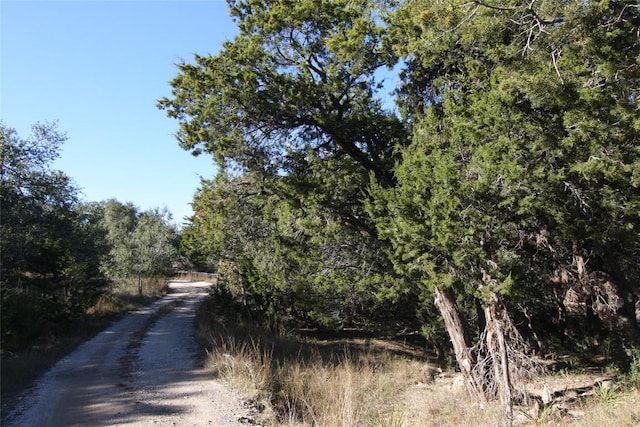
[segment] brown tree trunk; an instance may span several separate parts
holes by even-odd
[[[513,423],[513,409],[512,388],[509,370],[509,361],[505,342],[504,333],[501,326],[500,326],[497,332],[501,365],[503,375],[501,380],[503,385],[502,401],[505,408],[505,418],[507,427],[511,427]]]
[[[474,377],[473,368],[476,364],[476,360],[470,349],[468,342],[468,336],[459,315],[453,294],[452,289],[442,289],[435,287],[434,289],[435,297],[434,301],[442,316],[454,350],[457,362],[464,378],[467,390],[471,397],[484,403],[486,399],[481,383]]]
[[[490,299],[490,303],[485,310],[485,315],[487,324],[485,341],[492,361],[493,371],[498,393],[505,410],[505,425],[509,427],[513,424],[513,408],[512,387],[510,375],[509,358],[505,341],[505,322],[509,319],[504,307],[500,302],[498,296],[494,294]]]

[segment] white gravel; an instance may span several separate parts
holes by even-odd
[[[170,294],[145,309],[131,313],[77,349],[43,376],[32,390],[26,393],[5,420],[8,426],[214,426],[226,427],[247,426],[241,420],[249,420],[249,409],[243,407],[241,396],[216,380],[197,365],[198,348],[194,334],[195,308],[206,294],[209,283],[170,282]],[[150,318],[164,305],[171,302],[177,303],[176,307],[149,326]],[[143,340],[136,339],[135,331],[146,330]]]

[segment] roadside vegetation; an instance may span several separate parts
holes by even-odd
[[[438,360],[421,339],[410,343],[401,338],[366,336],[365,331],[320,332],[316,330],[295,330],[277,333],[251,318],[239,300],[229,299],[230,294],[214,289],[212,296],[199,307],[197,315],[197,336],[206,350],[205,365],[213,374],[244,394],[247,405],[253,408],[253,421],[260,425],[281,426],[370,426],[389,427],[434,426],[495,426],[504,424],[504,409],[499,401],[479,403],[468,394],[461,374],[453,369],[450,361]],[[605,354],[597,354],[588,361],[575,354],[548,360],[549,371],[530,384],[528,400],[520,402],[514,409],[513,425],[526,426],[590,426],[597,425],[636,426],[640,421],[640,350],[630,350],[630,366],[623,370]],[[538,400],[545,385],[558,395],[544,405]],[[605,358],[608,362],[601,366],[593,361]]]
[[[3,405],[10,403],[15,394],[31,384],[34,379],[59,359],[125,312],[147,304],[166,292],[166,277],[172,274],[173,263],[177,260],[178,234],[165,210],[156,209],[142,212],[132,204],[111,200],[99,202],[83,202],[74,183],[62,172],[51,168],[66,137],[54,123],[35,123],[30,136],[23,138],[5,124],[0,123],[1,150],[0,155],[0,223],[0,258],[2,398]]]
[[[192,203],[194,214],[179,234],[167,226],[163,211],[142,212],[118,201],[81,204],[67,177],[47,167],[64,137],[51,126],[36,127],[32,139],[23,141],[3,125],[2,178],[2,350],[48,332],[47,325],[81,316],[120,281],[152,276],[152,267],[182,257],[197,269],[218,273],[213,298],[200,309],[200,333],[214,371],[251,393],[272,422],[317,425],[399,425],[452,424],[582,423],[611,416],[622,425],[636,423],[640,330],[640,11],[635,0],[448,1],[422,0],[227,0],[239,33],[215,55],[197,55],[178,64],[170,95],[158,101],[158,107],[178,122],[179,146],[196,155],[211,155],[218,167],[217,177],[202,180]],[[552,388],[565,374],[568,387]],[[452,369],[458,372],[452,386],[446,379]],[[417,399],[408,406],[404,395]]]
[[[3,413],[11,407],[19,395],[33,385],[35,380],[77,347],[107,327],[122,315],[145,306],[166,293],[167,281],[165,277],[143,278],[143,295],[139,294],[137,278],[120,284],[115,289],[102,293],[93,305],[89,306],[84,312],[57,324],[50,324],[47,332],[33,337],[29,340],[10,347],[3,347],[0,357],[2,366],[1,387]]]
[[[171,94],[157,103],[180,126],[176,136],[181,146],[192,153],[212,155],[220,171],[215,178],[203,181],[194,198],[194,215],[182,231],[182,249],[197,266],[218,272],[222,295],[230,291],[247,316],[271,332],[287,335],[306,328],[341,335],[353,329],[374,337],[422,336],[424,347],[445,365],[456,367],[472,403],[484,408],[497,404],[502,425],[516,424],[528,388],[568,354],[577,366],[629,375],[640,340],[640,150],[640,11],[635,0],[506,1],[362,0],[285,1],[229,0],[229,9],[239,33],[214,54],[200,55],[179,63]],[[290,407],[293,418],[321,425],[309,399],[315,390],[285,385],[287,377],[313,377],[296,366],[305,364],[328,378],[333,376],[305,358],[281,374],[271,368],[276,412]],[[345,368],[344,384],[351,373],[369,365],[359,357],[342,359],[338,350],[332,363]],[[363,419],[357,409],[342,424]],[[260,350],[253,360],[265,360],[270,351]],[[550,413],[551,402],[542,402],[542,413]],[[541,394],[541,400],[566,398]],[[343,405],[330,404],[336,414]]]

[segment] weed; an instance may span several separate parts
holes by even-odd
[[[528,412],[523,409],[520,409],[519,412],[521,415],[534,425],[549,425],[553,421],[554,409],[553,404],[543,406],[536,403],[532,409],[533,410]]]
[[[406,422],[404,414],[395,410],[394,410],[389,413],[385,414],[381,414],[376,417],[366,424],[373,427],[402,427],[406,425],[405,422]]]
[[[619,375],[620,374],[620,370],[619,366],[615,363],[610,363],[605,366],[603,371],[607,374],[613,375],[614,377]]]
[[[406,426],[450,426],[467,425],[488,426],[499,425],[503,419],[503,409],[497,400],[481,404],[471,400],[454,375],[446,374],[425,377],[426,362],[411,352],[402,353],[389,342],[379,343],[372,339],[322,340],[316,338],[276,335],[229,310],[229,300],[222,304],[214,299],[204,301],[198,312],[198,334],[209,350],[208,365],[220,377],[248,395],[262,412],[257,421],[264,425],[397,427]],[[527,425],[636,425],[631,420],[640,418],[640,391],[629,392],[607,385],[599,386],[593,399],[580,403],[576,410],[553,405],[532,410],[524,409],[518,414],[519,420]],[[575,383],[579,359],[571,358],[554,378],[559,382]],[[619,404],[625,411],[615,411]]]
[[[578,370],[580,366],[581,365],[580,360],[578,357],[572,356],[573,357],[569,357],[564,361],[565,373],[566,374],[569,372],[574,372]]]
[[[262,420],[269,424],[285,423],[303,425],[334,426],[362,426],[366,425],[395,427],[403,425],[402,406],[403,391],[415,383],[415,379],[424,370],[424,364],[409,358],[398,357],[375,347],[370,340],[350,340],[331,342],[291,336],[277,336],[244,320],[225,321],[228,310],[218,308],[215,302],[205,301],[198,311],[198,334],[208,349],[207,366],[220,377],[245,393],[252,395],[252,400],[268,403],[272,420]]]
[[[627,353],[631,360],[625,382],[630,388],[640,389],[640,347],[635,347],[631,348],[626,348]]]
[[[602,403],[611,403],[617,400],[620,395],[620,391],[618,387],[610,382],[604,382],[593,388],[594,393],[597,400]]]

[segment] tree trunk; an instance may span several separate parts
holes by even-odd
[[[500,327],[497,333],[498,339],[501,363],[503,377],[502,378],[502,382],[504,385],[502,400],[505,408],[505,418],[507,427],[511,427],[513,423],[513,410],[512,389],[509,371],[509,361],[503,331],[501,327]]]
[[[481,300],[478,298],[474,298],[475,305],[477,316],[477,329],[478,335],[480,335],[485,331],[486,327],[486,319],[484,309]]]
[[[468,336],[459,315],[451,289],[442,289],[435,287],[434,289],[435,297],[434,301],[442,316],[456,356],[456,360],[463,375],[467,390],[471,397],[484,403],[486,399],[481,383],[474,377],[473,368],[476,363],[475,357],[472,353],[468,344]]]
[[[513,408],[512,387],[510,375],[509,358],[507,348],[505,341],[505,327],[508,327],[504,323],[508,318],[507,314],[497,295],[492,295],[489,305],[485,310],[485,316],[487,324],[485,341],[491,358],[497,390],[505,411],[505,422],[506,426],[511,427],[513,422]]]
[[[523,314],[527,320],[527,325],[530,332],[537,345],[537,349],[539,354],[544,354],[546,350],[546,346],[544,342],[540,338],[535,329],[533,325],[532,318],[526,306],[520,305],[519,307]]]

